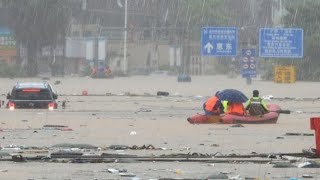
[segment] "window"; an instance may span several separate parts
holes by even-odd
[[[18,100],[52,100],[52,96],[49,90],[47,89],[15,89],[17,90],[13,90],[12,95],[13,99]]]

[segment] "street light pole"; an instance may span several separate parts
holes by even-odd
[[[124,20],[125,18],[124,23],[124,40],[123,55],[123,71],[124,75],[127,75],[128,66],[127,57],[127,14],[128,8],[127,4],[128,0],[125,0],[125,15]]]

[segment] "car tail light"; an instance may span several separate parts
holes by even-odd
[[[9,102],[8,104],[9,110],[14,110],[15,108],[15,103],[13,102]]]
[[[32,88],[28,89],[23,89],[22,92],[40,92],[40,89]]]
[[[55,104],[56,103],[52,102],[48,104],[48,109],[50,110],[54,110]]]

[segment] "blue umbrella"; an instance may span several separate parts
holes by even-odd
[[[217,95],[217,97],[222,101],[226,101],[239,103],[243,103],[247,101],[248,99],[241,91],[234,89],[227,89],[220,91]]]

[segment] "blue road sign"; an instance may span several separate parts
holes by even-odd
[[[256,77],[257,74],[256,69],[257,65],[256,56],[256,50],[254,49],[242,49],[242,55],[240,63],[242,68],[242,77]]]
[[[259,34],[259,56],[262,57],[268,57],[289,58],[302,58],[303,56],[303,29],[299,28],[261,28]]]
[[[203,27],[201,33],[201,55],[204,56],[236,56],[237,54],[237,38],[238,31],[237,33],[237,28],[233,27]]]

